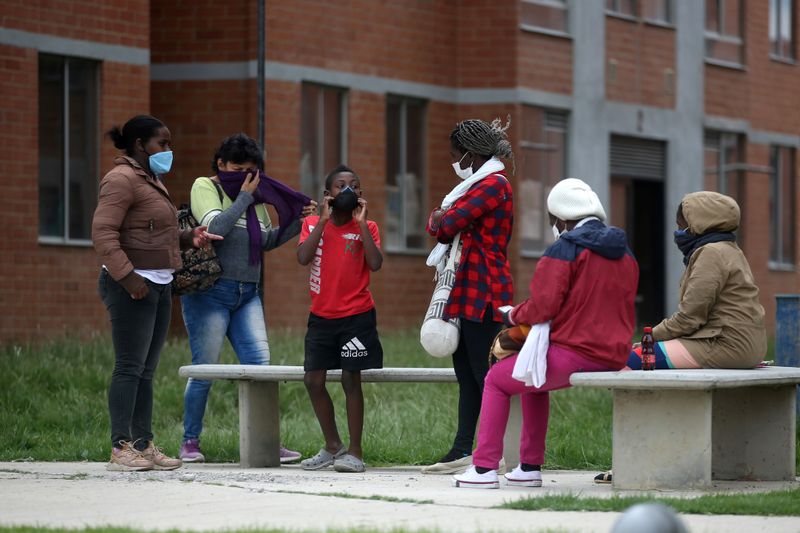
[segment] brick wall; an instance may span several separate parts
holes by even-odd
[[[0,301],[4,310],[0,318],[0,340],[23,340],[46,334],[66,333],[79,335],[106,327],[106,315],[97,295],[98,262],[92,247],[44,245],[38,243],[38,135],[47,133],[38,131],[38,51],[0,45],[0,77],[3,81],[0,108],[1,135],[0,152],[8,176],[14,176],[6,182],[6,208],[0,214],[0,220],[6,228],[14,228],[0,244],[3,260],[0,264]],[[121,124],[131,116],[147,110],[149,87],[146,68],[104,62],[101,68],[100,124],[105,132],[111,124]],[[100,153],[100,173],[107,171],[116,152],[110,142],[102,141]]]
[[[565,38],[523,30],[519,30],[518,77],[518,84],[525,87],[557,93],[572,94],[572,40]]]
[[[20,30],[74,39],[93,41],[101,43],[149,48],[149,0],[108,0],[101,2],[90,0],[4,0],[0,5],[0,19],[3,28]]]
[[[674,94],[676,85],[675,44],[675,29],[654,25],[640,20],[636,21],[606,15],[606,96],[608,100],[613,100],[659,107],[672,108],[675,102]]]

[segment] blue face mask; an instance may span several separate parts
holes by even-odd
[[[155,174],[164,174],[169,172],[171,168],[173,160],[173,151],[164,151],[149,155],[149,162],[150,170]]]

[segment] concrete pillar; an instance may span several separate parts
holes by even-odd
[[[795,479],[796,418],[795,413],[795,386],[785,385],[777,387],[755,387],[735,389],[719,389],[713,392],[713,428],[712,432],[713,450],[712,475],[714,479],[774,481]]]
[[[588,183],[597,194],[608,212],[610,187],[608,178],[609,158],[609,137],[604,118],[605,112],[605,1],[572,0],[569,5],[569,22],[570,32],[573,37],[573,105],[571,111],[568,132],[568,176],[581,179]]]
[[[665,309],[667,316],[677,310],[679,281],[684,269],[682,254],[673,243],[672,232],[676,229],[675,220],[677,207],[684,194],[703,189],[704,167],[704,133],[703,129],[704,103],[705,42],[704,37],[704,2],[685,1],[673,2],[676,28],[676,104],[668,134],[667,161],[667,179],[665,185],[665,227],[667,231],[665,258],[666,264],[665,283]]]
[[[280,440],[279,383],[273,382],[240,381],[239,390],[240,466],[247,468],[280,466],[279,450]]]
[[[612,463],[613,471],[613,488],[618,489],[634,489],[638,490],[671,488],[678,489],[711,487],[712,439],[712,393],[708,391],[682,391],[678,394],[672,390],[660,391],[614,390]]]

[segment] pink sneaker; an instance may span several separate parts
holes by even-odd
[[[290,463],[298,461],[302,456],[299,452],[290,450],[281,445],[279,450],[280,462],[282,464]]]
[[[205,458],[199,447],[199,439],[188,439],[182,443],[179,454],[180,459],[188,463],[196,462],[201,463],[205,461]]]

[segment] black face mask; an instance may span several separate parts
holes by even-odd
[[[358,205],[358,197],[355,192],[348,185],[340,191],[340,192],[333,200],[331,205],[336,210],[343,213],[348,213],[353,211]]]

